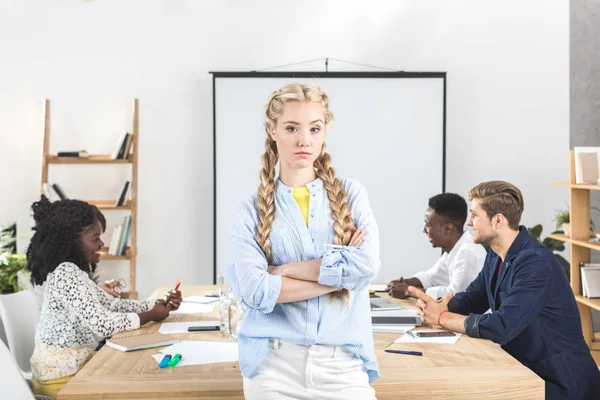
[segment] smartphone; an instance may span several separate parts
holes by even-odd
[[[452,332],[448,331],[432,331],[430,332],[415,332],[416,335],[420,337],[426,337],[424,338],[431,337],[451,337],[456,335]]]
[[[192,326],[188,327],[188,332],[193,332],[212,331],[220,331],[220,327],[218,326]]]

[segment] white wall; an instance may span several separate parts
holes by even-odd
[[[140,99],[140,149],[138,289],[146,297],[156,286],[172,284],[177,276],[186,284],[208,282],[212,268],[212,99],[210,70],[251,70],[324,57],[329,57],[404,70],[448,71],[447,158],[447,189],[466,195],[469,188],[483,179],[507,179],[521,187],[526,198],[525,225],[542,222],[549,232],[555,209],[565,205],[566,191],[546,186],[548,182],[567,180],[569,133],[569,2],[549,1],[402,1],[356,2],[354,7],[347,1],[273,1],[111,0],[32,0],[25,2],[5,0],[0,5],[0,222],[17,219],[22,234],[31,224],[28,207],[38,195],[40,178],[41,98],[53,99],[53,150],[84,148],[95,153],[110,152],[121,129],[130,127],[129,104],[134,95]],[[54,166],[50,178],[59,181],[72,196],[114,196],[125,177],[124,169],[106,174],[103,168]],[[106,262],[101,267],[103,276],[125,274],[125,268]],[[329,70],[369,70],[331,61]],[[322,63],[286,68],[298,70],[323,69]],[[257,132],[257,140],[262,140],[262,128],[247,127]],[[418,255],[406,255],[407,264]],[[398,274],[416,272],[408,268]]]

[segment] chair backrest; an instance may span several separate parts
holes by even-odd
[[[39,311],[35,294],[30,291],[23,291],[12,294],[0,295],[0,314],[4,327],[9,348],[15,359],[24,378],[31,379],[31,368],[30,359],[33,353],[36,328],[39,318]]]
[[[0,369],[0,384],[2,396],[3,399],[26,400],[33,400],[34,396],[30,390],[28,385],[24,378],[21,375],[20,370],[9,350],[4,343],[5,342],[0,341]]]

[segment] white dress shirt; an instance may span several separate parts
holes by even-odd
[[[448,292],[457,293],[465,291],[469,284],[475,279],[482,269],[487,253],[482,245],[473,243],[473,237],[471,233],[465,231],[459,240],[449,253],[444,253],[438,261],[429,270],[421,272],[415,275],[415,278],[419,279],[425,289],[427,294],[435,299],[442,297]]]

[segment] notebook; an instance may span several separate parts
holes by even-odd
[[[176,337],[169,335],[162,334],[158,332],[150,332],[146,333],[142,333],[123,336],[116,338],[111,338],[106,340],[106,345],[107,345],[121,351],[126,352],[151,348],[165,346],[173,344],[180,341]]]

